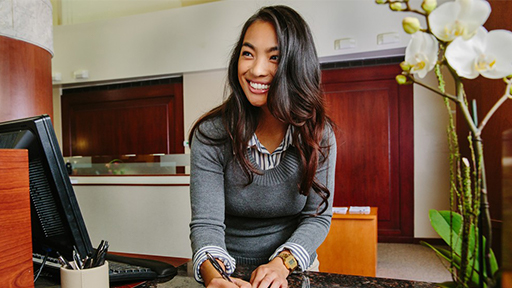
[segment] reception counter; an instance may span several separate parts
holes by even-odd
[[[191,215],[189,189],[189,175],[184,175],[120,176],[105,176],[72,176],[71,179],[76,196],[93,245],[97,246],[101,240],[108,240],[110,244],[110,251],[130,253],[145,255],[157,255],[169,257],[192,258],[191,246],[189,238],[189,226]]]
[[[290,288],[308,288],[306,287],[317,288],[356,287],[371,287],[394,288],[409,287],[424,288],[437,287],[435,283],[411,281],[403,280],[380,278],[357,276],[330,273],[312,272],[305,272],[303,273],[294,273],[288,277],[288,283]],[[168,282],[158,284],[157,287],[160,288],[189,287],[194,288],[205,287],[193,280],[192,266],[188,263],[178,267],[178,275]],[[251,266],[237,265],[237,269],[233,275],[233,277],[241,278],[246,280],[250,279],[251,272],[257,267]]]

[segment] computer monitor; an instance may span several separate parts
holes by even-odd
[[[72,252],[74,246],[81,255],[88,255],[94,251],[73,190],[50,118],[47,114],[34,117],[0,123],[0,149],[28,149],[29,159],[29,174],[33,253],[55,257],[57,252],[61,254],[67,259],[72,259]]]

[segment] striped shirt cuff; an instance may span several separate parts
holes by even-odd
[[[210,253],[213,257],[222,261],[225,267],[227,275],[231,275],[233,273],[236,267],[236,263],[235,259],[228,254],[223,248],[216,246],[206,246],[199,249],[194,255],[193,260],[194,276],[195,280],[201,283],[204,282],[200,273],[200,267],[203,262],[207,260],[206,251]]]
[[[269,261],[273,260],[279,253],[286,249],[289,250],[296,259],[298,263],[299,269],[299,270],[304,271],[309,267],[310,261],[310,257],[306,250],[300,245],[292,242],[287,242],[282,245],[276,249],[276,251],[270,256]]]

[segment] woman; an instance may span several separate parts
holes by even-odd
[[[219,106],[202,116],[192,128],[189,141],[191,146],[191,204],[192,208],[191,237],[196,278],[209,287],[287,287],[287,276],[294,270],[309,270],[316,259],[316,250],[328,234],[332,213],[332,200],[334,185],[334,170],[336,158],[336,145],[331,123],[325,113],[320,86],[319,65],[310,29],[300,15],[287,6],[263,7],[246,22],[231,57],[228,70],[229,97]],[[224,280],[207,259],[206,252],[210,253],[230,275],[237,264],[259,265],[252,275],[249,283],[239,279]]]

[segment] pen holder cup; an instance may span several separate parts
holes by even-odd
[[[102,266],[91,268],[84,269],[80,270],[76,270],[68,269],[63,267],[60,269],[61,283],[61,288],[109,288],[109,268],[107,260]]]

